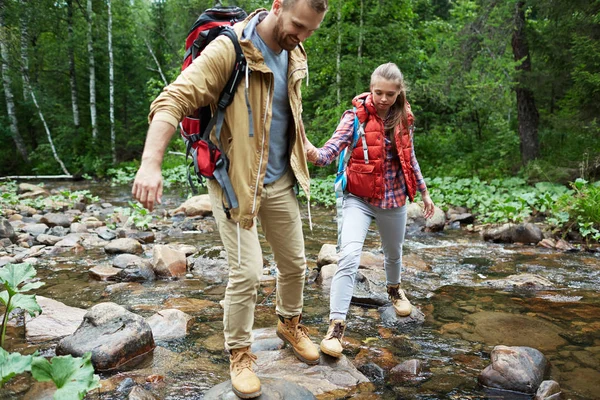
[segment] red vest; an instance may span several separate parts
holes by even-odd
[[[365,136],[368,149],[369,164],[365,163],[362,140],[359,138],[355,147],[352,152],[347,168],[347,190],[354,195],[366,198],[383,199],[385,189],[384,180],[385,142],[384,138],[385,132],[383,120],[378,116],[370,93],[364,93],[355,97],[353,101],[359,121],[361,125],[366,121],[365,129]],[[412,157],[412,143],[410,131],[414,118],[410,110],[410,106],[407,102],[408,120],[409,127],[401,125],[397,126],[394,133],[394,138],[400,161],[402,172],[405,179],[408,197],[412,202],[416,193],[417,185],[415,176],[411,161]]]

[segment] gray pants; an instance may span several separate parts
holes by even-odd
[[[387,285],[399,284],[402,264],[402,247],[404,240],[406,224],[406,206],[392,209],[382,209],[371,205],[360,198],[352,195],[345,195],[343,207],[343,219],[341,237],[340,257],[337,270],[332,281],[330,297],[330,320],[337,319],[345,320],[349,307],[353,292],[363,246],[371,221],[375,219],[380,235],[385,259],[384,263]]]

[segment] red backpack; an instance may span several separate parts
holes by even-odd
[[[186,144],[186,158],[191,156],[195,173],[199,182],[202,183],[202,178],[216,179],[224,191],[228,204],[223,206],[229,218],[229,209],[238,207],[238,202],[228,176],[227,171],[229,162],[220,149],[220,133],[223,122],[225,109],[232,101],[239,82],[243,79],[247,65],[236,35],[231,26],[247,17],[246,11],[238,7],[229,7],[218,6],[206,10],[202,13],[191,28],[186,40],[186,50],[182,66],[182,70],[188,67],[207,45],[220,35],[225,35],[232,41],[237,55],[233,72],[220,95],[215,113],[211,114],[210,106],[203,107],[183,119],[180,125],[181,135]],[[210,140],[210,132],[216,125],[216,131],[217,145]],[[188,167],[188,179],[193,192],[197,192]]]

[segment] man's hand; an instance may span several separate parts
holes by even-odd
[[[431,218],[434,214],[435,208],[434,209],[434,204],[429,195],[428,192],[426,192],[421,194],[424,206],[423,207],[423,214],[426,219],[427,219]]]
[[[155,204],[161,204],[161,199],[163,192],[163,186],[162,175],[160,166],[154,166],[142,163],[142,164],[136,175],[132,190],[133,197],[141,203],[144,207],[150,211],[152,211]]]

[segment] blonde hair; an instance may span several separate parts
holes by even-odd
[[[408,114],[406,104],[406,93],[407,89],[403,75],[397,65],[391,62],[378,66],[371,75],[370,87],[371,91],[377,79],[382,79],[396,83],[398,88],[399,92],[395,102],[391,107],[389,115],[386,121],[385,127],[386,133],[393,133],[396,126],[401,124],[406,128],[408,124]]]

